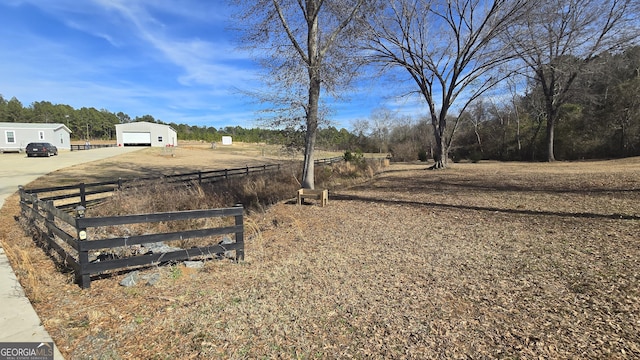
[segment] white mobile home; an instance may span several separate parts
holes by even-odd
[[[0,122],[0,152],[22,152],[29,143],[34,142],[48,142],[54,145],[59,149],[63,149],[70,150],[70,137],[71,131],[65,124],[45,123],[14,123]]]
[[[148,122],[131,122],[133,123],[120,124],[116,124],[116,134],[118,146],[150,146],[154,147],[177,146],[178,144],[177,133],[174,129],[167,125]]]

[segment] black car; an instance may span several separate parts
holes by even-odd
[[[46,156],[46,157],[54,155],[58,155],[58,148],[50,143],[44,142],[37,142],[35,143],[29,143],[26,148],[26,152],[28,157],[41,156]]]

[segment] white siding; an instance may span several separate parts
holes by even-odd
[[[61,149],[70,149],[70,137],[71,131],[63,124],[47,123],[49,124],[37,123],[8,123],[2,122],[0,125],[0,152],[5,151],[21,151],[31,142],[49,142]]]
[[[125,146],[129,144],[149,144],[154,147],[177,146],[177,135],[176,131],[167,125],[145,122],[132,122],[134,123],[118,124],[116,126],[116,130],[117,142],[119,146]],[[135,134],[137,135],[124,135],[126,134]],[[144,136],[144,140],[141,138]]]

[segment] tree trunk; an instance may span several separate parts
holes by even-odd
[[[547,162],[555,162],[554,147],[554,135],[556,115],[555,113],[553,104],[547,104],[547,126],[546,130],[547,140]]]
[[[520,161],[522,160],[522,146],[521,142],[520,125],[520,121],[519,114],[516,113],[517,129],[516,133],[517,149],[518,156],[517,160]]]
[[[302,187],[308,189],[314,189],[315,187],[314,153],[318,123],[318,111],[320,91],[320,84],[319,75],[316,71],[314,76],[313,74],[313,70],[310,70],[310,83],[309,90],[308,107],[306,123],[305,146],[303,169]]]
[[[482,153],[484,153],[481,140],[481,137],[479,133],[477,124],[474,124],[474,131],[476,136],[477,142],[479,146],[481,154]]]
[[[626,140],[625,123],[622,123],[621,126],[621,130],[620,149],[620,156],[624,157],[627,156],[626,151]]]
[[[553,122],[552,120],[548,120],[547,127],[547,161],[549,162],[553,162],[557,159],[555,159],[554,150],[554,127]]]
[[[316,111],[312,113],[311,109],[313,101],[311,95],[309,101],[310,110],[307,115],[307,126],[305,138],[305,148],[303,170],[302,187],[308,189],[315,189],[315,183],[314,178],[315,173],[314,164],[314,153],[317,129],[317,114],[318,98],[315,96],[315,105]],[[319,85],[317,93],[319,94]],[[310,90],[310,95],[312,91]]]
[[[435,141],[436,139],[435,145],[434,154],[433,152],[434,164],[428,169],[442,169],[446,168],[446,145],[444,133],[444,126],[436,121],[433,125],[434,129]]]
[[[308,36],[308,72],[309,80],[308,103],[306,117],[305,151],[303,169],[302,187],[308,189],[315,189],[314,153],[318,121],[319,102],[321,82],[320,68],[321,58],[318,46],[318,19],[314,15],[309,21],[308,25],[309,29]],[[316,12],[312,6],[314,2],[308,2],[308,11],[312,14]]]

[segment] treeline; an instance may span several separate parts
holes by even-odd
[[[555,155],[558,160],[566,160],[627,157],[640,155],[640,45],[616,54],[602,54],[590,62],[586,72],[577,79],[569,94],[569,102],[560,108],[559,117],[555,130]],[[546,149],[544,99],[541,95],[542,90],[537,82],[528,85],[525,95],[506,94],[500,102],[486,98],[477,101],[460,117],[457,132],[454,136],[450,156],[456,159],[463,158],[509,160],[546,160]],[[568,57],[558,62],[559,66],[570,66],[581,59]]]
[[[587,70],[570,89],[568,102],[560,108],[558,121],[555,128],[555,157],[559,160],[618,158],[640,155],[640,45],[615,54],[602,54],[590,63]],[[547,157],[545,100],[537,81],[532,81],[525,85],[526,91],[512,91],[505,85],[498,96],[480,98],[474,102],[460,115],[448,117],[447,137],[450,158],[455,161],[488,159],[508,161],[545,161]],[[396,160],[409,161],[430,159],[434,150],[432,120],[426,117],[413,118],[402,116],[387,109],[376,109],[369,118],[356,122],[356,132],[367,135],[358,143],[365,152],[391,152]],[[568,57],[557,62],[556,66],[570,66],[580,59]]]
[[[558,121],[555,128],[555,156],[559,160],[616,158],[640,155],[640,45],[615,54],[602,54],[590,63],[588,69],[571,88],[570,101],[561,107]],[[506,85],[501,96],[478,99],[457,117],[450,116],[448,122],[449,157],[455,161],[466,159],[475,160],[479,159],[541,161],[546,160],[545,106],[539,83],[531,80],[524,92],[510,92]],[[114,113],[104,109],[87,108],[75,109],[68,105],[54,104],[47,101],[35,102],[26,107],[15,97],[7,100],[0,95],[0,122],[61,123],[69,127],[75,140],[92,139],[115,140],[115,124],[144,121],[166,124],[174,128],[180,140],[199,140],[218,143],[224,135],[232,135],[235,141],[278,144],[294,150],[302,150],[304,143],[304,128],[273,129],[230,126],[220,128],[163,122],[150,115],[132,118],[122,112]],[[335,151],[353,151],[391,153],[397,161],[425,160],[432,157],[433,146],[433,130],[430,118],[402,116],[388,109],[375,109],[368,119],[354,120],[352,131],[329,126],[319,129],[316,143],[318,148]],[[554,66],[569,66],[580,59],[567,57]]]
[[[234,141],[255,143],[260,142],[282,145],[295,150],[301,149],[304,143],[304,130],[289,128],[284,129],[246,128],[238,126],[230,126],[218,128],[205,126],[195,126],[170,122],[164,122],[149,115],[133,118],[122,112],[114,113],[104,109],[87,108],[75,109],[68,105],[56,104],[46,101],[34,102],[28,106],[24,106],[15,96],[8,101],[0,94],[0,122],[37,123],[58,123],[66,125],[72,132],[71,136],[72,140],[116,140],[115,125],[125,123],[143,121],[168,125],[175,129],[180,140],[196,140],[210,142],[217,142],[221,141],[222,136],[229,135],[233,137]],[[359,148],[358,142],[362,140],[345,129],[338,129],[332,126],[319,129],[317,143],[319,148],[338,151]]]

